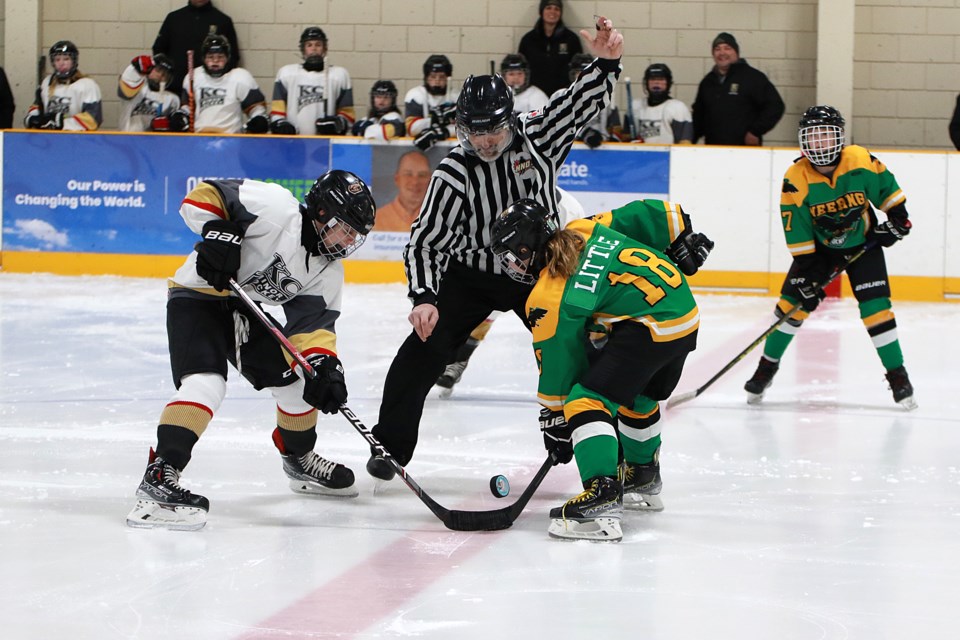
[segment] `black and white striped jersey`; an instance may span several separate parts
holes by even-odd
[[[456,260],[473,269],[500,274],[502,271],[490,247],[492,226],[500,212],[518,199],[532,198],[553,212],[558,211],[557,175],[580,129],[609,104],[620,69],[619,60],[595,59],[568,89],[554,96],[543,110],[520,116],[514,143],[496,160],[489,163],[465,152],[460,146],[454,147],[434,172],[418,218],[412,226],[410,239],[405,250],[405,265],[409,286],[409,296],[415,301],[432,301],[449,261]]]

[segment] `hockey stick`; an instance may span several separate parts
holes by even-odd
[[[189,124],[188,131],[193,133],[195,129],[195,106],[194,83],[194,50],[187,50],[188,77],[189,81],[188,98],[188,122]]]
[[[484,511],[467,511],[447,509],[432,499],[389,453],[372,433],[370,429],[345,405],[341,405],[340,412],[366,440],[393,468],[403,481],[445,526],[451,530],[464,531],[497,530],[509,528],[519,516],[549,471],[557,462],[551,453],[541,466],[532,480],[515,503],[501,509]],[[312,367],[298,350],[263,311],[240,286],[232,277],[229,281],[230,288],[240,299],[310,378],[315,378],[316,374]]]
[[[630,140],[634,140],[637,138],[636,123],[634,119],[634,115],[632,99],[632,86],[630,78],[625,78],[626,100],[627,100],[626,109],[626,116],[628,123],[627,134],[628,132]]]
[[[666,404],[668,409],[698,397],[717,380],[738,363],[764,340],[772,334],[797,311],[802,307],[802,303],[797,303],[735,357],[705,383],[693,391],[687,392],[671,397]],[[837,278],[854,262],[875,246],[873,243],[865,245],[856,253],[844,263],[838,266],[827,278],[823,283],[816,286],[817,290],[821,291]]]

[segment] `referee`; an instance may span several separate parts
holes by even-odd
[[[544,109],[518,118],[513,112],[513,93],[500,76],[471,76],[464,82],[456,107],[456,128],[460,146],[454,147],[433,173],[426,197],[405,250],[405,266],[413,308],[408,318],[414,329],[399,349],[386,376],[378,423],[371,431],[400,464],[406,466],[414,453],[425,398],[455,350],[493,310],[512,310],[527,324],[523,307],[531,288],[504,275],[491,249],[491,229],[500,212],[521,198],[532,198],[552,212],[558,211],[557,175],[580,129],[608,106],[619,71],[624,39],[607,18],[598,17],[596,34],[580,31],[595,59],[571,86],[552,99]],[[395,473],[390,465],[373,451],[366,470],[377,479],[390,480]]]

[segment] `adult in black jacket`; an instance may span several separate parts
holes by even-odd
[[[15,106],[14,99],[5,71],[0,66],[0,129],[8,129],[12,127],[13,116],[15,111]]]
[[[194,66],[201,66],[200,49],[205,37],[211,34],[223,35],[228,39],[232,46],[227,68],[231,69],[240,65],[240,49],[232,19],[226,14],[215,8],[210,0],[189,0],[187,6],[169,13],[164,20],[153,46],[153,54],[162,53],[172,58],[175,66],[173,76],[168,89],[179,95],[183,79],[187,74],[187,50],[195,50]]]
[[[949,125],[949,134],[952,141],[957,150],[960,151],[960,96],[958,96],[954,112]]]
[[[762,137],[777,124],[783,115],[785,106],[781,96],[765,74],[754,68],[739,56],[739,45],[730,33],[721,33],[713,40],[712,49],[715,67],[701,80],[693,107],[694,143],[705,137],[705,144],[758,146],[762,144]]]
[[[529,78],[530,83],[544,91],[547,96],[551,96],[558,90],[569,86],[570,82],[568,71],[573,56],[582,52],[582,46],[577,34],[567,29],[562,20],[562,0],[541,0],[539,8],[540,17],[534,28],[525,34],[520,41],[518,52],[526,57],[530,69]]]

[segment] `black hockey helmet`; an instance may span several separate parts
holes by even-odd
[[[328,40],[324,32],[319,26],[312,26],[304,29],[300,37],[299,46],[302,54],[305,43],[312,40],[322,41],[326,47]]]
[[[514,106],[513,92],[500,75],[471,76],[464,81],[456,106],[456,125],[457,135],[463,150],[488,162],[495,160],[512,144],[515,135],[516,121]],[[483,136],[484,140],[477,139]]]
[[[423,65],[423,75],[425,79],[431,72],[442,72],[447,76],[451,76],[453,68],[451,63],[447,56],[440,54],[433,54],[427,58]]]
[[[52,45],[49,51],[49,59],[50,63],[53,68],[53,74],[60,80],[68,80],[78,71],[78,64],[79,50],[73,42],[66,40],[61,40]],[[57,72],[54,59],[57,55],[66,55],[70,57],[72,61],[70,69],[66,72]]]
[[[219,34],[209,34],[204,39],[201,45],[201,58],[205,71],[212,77],[219,77],[228,71],[230,66],[229,61],[231,54],[231,45],[229,40],[226,36]],[[214,70],[207,68],[205,60],[206,56],[211,53],[225,55],[228,61],[222,69]]]
[[[305,28],[300,37],[299,44],[300,53],[304,57],[303,68],[309,71],[322,71],[324,66],[324,57],[327,51],[328,41],[324,31],[320,27],[314,26]],[[323,54],[306,56],[304,52],[306,43],[310,41],[320,41],[323,45]]]
[[[798,139],[801,152],[813,164],[819,166],[830,166],[836,163],[844,145],[845,133],[845,121],[840,112],[836,108],[826,105],[818,105],[808,108],[803,114],[799,122],[798,133]]]
[[[171,80],[174,74],[174,63],[170,57],[162,53],[158,53],[153,56],[154,68],[160,70],[165,74],[165,78],[162,82],[165,84]],[[160,82],[155,80],[148,76],[147,81],[151,90],[158,91],[161,89]]]
[[[546,263],[545,246],[547,242],[558,230],[557,220],[544,206],[529,198],[525,198],[517,201],[504,210],[494,222],[492,230],[492,249],[505,273],[516,281],[529,284],[535,282]]]
[[[577,53],[571,59],[568,68],[568,76],[571,83],[575,81],[580,74],[594,59],[590,54],[582,53]]]
[[[387,80],[378,80],[373,85],[370,91],[370,104],[371,112],[379,116],[396,109],[396,99],[398,94],[398,90],[394,82]],[[390,98],[390,106],[385,109],[377,109],[374,100],[375,96],[386,96]]]
[[[331,170],[319,177],[305,196],[301,210],[303,214],[315,223],[319,235],[318,252],[328,258],[339,259],[348,256],[362,244],[375,222],[376,205],[370,190],[363,180],[351,172],[340,170]]]
[[[522,71],[525,75],[523,83],[517,87],[513,87],[515,92],[519,93],[525,90],[530,85],[530,71],[529,64],[525,56],[519,53],[512,53],[506,55],[501,62],[500,67],[501,76],[508,71]]]
[[[648,66],[645,71],[643,76],[644,88],[649,91],[647,84],[648,80],[652,78],[664,78],[667,82],[667,87],[666,91],[669,92],[673,84],[673,76],[669,67],[663,63],[653,63]]]

